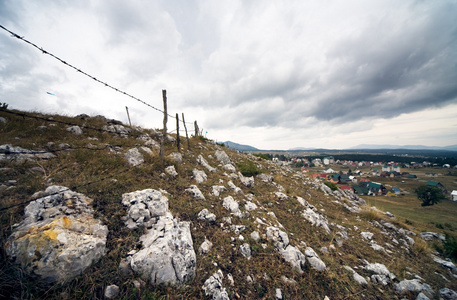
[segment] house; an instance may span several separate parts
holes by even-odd
[[[340,181],[340,179],[341,175],[337,174],[332,174],[334,175],[329,176],[329,181],[333,183],[339,183]]]
[[[368,191],[367,195],[382,195],[386,194],[386,189],[382,184],[373,182],[360,182],[359,185],[360,186],[365,188],[369,190]]]
[[[324,165],[334,164],[335,160],[334,162],[334,157],[332,156],[327,156],[329,157],[324,157],[322,161],[323,161]]]
[[[340,190],[344,190],[343,191],[347,190],[351,190],[352,188],[346,185],[342,185],[341,187],[340,185]]]
[[[386,165],[383,166],[381,171],[384,172],[390,172],[391,168],[390,170],[390,166]]]
[[[401,171],[400,166],[396,165],[397,166],[392,166],[392,171],[396,172],[401,173]]]
[[[408,178],[415,179],[417,178],[417,175],[412,174],[408,174]]]
[[[337,173],[336,172],[336,171],[330,168],[327,169],[322,172],[329,174]]]
[[[396,195],[400,195],[401,192],[399,188],[398,187],[394,187],[391,189],[391,193],[392,192]]]
[[[447,192],[447,190],[445,188],[440,182],[430,180],[428,181],[427,181],[425,185],[428,186],[438,187],[442,192],[446,194]]]
[[[344,174],[340,176],[339,181],[341,183],[345,183],[352,182],[352,181],[348,175]]]
[[[451,200],[453,201],[457,201],[457,190],[453,190],[451,193]]]
[[[353,185],[352,188],[353,189],[355,194],[360,195],[367,195],[369,191],[368,192],[368,188],[358,185]]]
[[[314,178],[319,178],[319,174],[317,173],[312,173],[314,174],[310,174],[309,177]]]

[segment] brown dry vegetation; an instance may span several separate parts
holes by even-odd
[[[11,232],[13,225],[21,220],[26,203],[1,211],[0,296],[23,299],[102,299],[105,287],[114,283],[121,288],[119,297],[123,299],[207,299],[201,288],[206,279],[220,268],[224,274],[232,273],[235,283],[233,287],[225,277],[223,281],[231,299],[274,299],[276,288],[281,288],[285,299],[322,299],[326,296],[332,299],[400,299],[391,285],[385,287],[369,283],[368,287],[362,287],[352,280],[352,275],[342,267],[346,265],[353,267],[362,265],[361,260],[382,263],[401,280],[416,273],[436,289],[444,286],[457,290],[456,278],[447,283],[437,274],[449,275],[442,267],[433,263],[428,254],[434,246],[416,238],[416,245],[409,252],[397,246],[391,249],[392,254],[374,251],[360,236],[360,231],[371,231],[379,245],[391,242],[370,221],[384,219],[397,226],[417,232],[426,230],[437,231],[436,227],[426,221],[402,213],[402,207],[391,199],[377,198],[376,205],[397,214],[393,207],[398,207],[398,219],[392,220],[381,213],[372,213],[366,209],[364,213],[356,214],[349,212],[333,198],[303,183],[301,176],[294,176],[294,172],[280,168],[269,162],[227,149],[202,138],[191,138],[191,150],[182,142],[183,164],[165,161],[165,166],[174,164],[179,175],[174,179],[161,177],[164,168],[158,155],[145,156],[147,162],[137,167],[129,167],[123,156],[114,154],[107,149],[106,144],[119,146],[122,153],[143,143],[135,138],[141,133],[135,130],[127,139],[109,133],[86,129],[81,137],[67,132],[65,124],[11,115],[4,112],[0,113],[8,122],[0,127],[0,145],[7,144],[35,150],[58,150],[59,143],[68,143],[73,149],[55,152],[56,158],[48,160],[27,161],[19,163],[0,162],[0,168],[8,168],[0,173],[0,184],[12,180],[18,181],[14,187],[0,189],[0,208],[27,202],[33,194],[52,184],[66,186],[93,199],[96,217],[102,219],[110,231],[107,241],[107,255],[71,281],[50,284],[27,274],[5,256],[4,244]],[[139,247],[139,238],[144,229],[128,230],[121,220],[126,212],[121,202],[121,194],[147,188],[162,189],[168,191],[169,207],[173,215],[190,222],[195,250],[206,238],[213,242],[213,248],[207,256],[197,255],[197,270],[195,278],[184,287],[147,286],[137,290],[133,284],[134,277],[122,277],[118,271],[119,262],[132,248]],[[275,182],[283,186],[289,199],[280,202],[274,198],[275,187],[256,180],[254,187],[247,188],[236,182],[246,195],[251,193],[266,210],[251,211],[251,218],[240,219],[231,217],[236,225],[246,225],[245,241],[231,240],[237,236],[220,228],[221,219],[229,215],[222,205],[222,197],[209,196],[212,186],[229,180],[220,170],[213,173],[207,172],[208,180],[198,186],[205,196],[207,201],[196,200],[184,190],[194,183],[191,172],[196,166],[197,155],[201,154],[214,167],[219,166],[213,154],[216,149],[223,149],[236,164],[253,159],[265,173],[273,176]],[[258,228],[253,221],[256,217],[267,218],[266,211],[273,212],[288,234],[292,245],[300,247],[302,241],[315,250],[327,266],[327,271],[320,273],[311,268],[299,275],[277,252],[271,242],[263,238],[258,242],[251,240],[249,234]],[[330,235],[320,228],[313,227],[300,216],[302,208],[296,197],[302,197],[321,211],[331,223],[345,226],[350,238],[339,247],[335,243],[337,228],[333,227]],[[33,115],[100,129],[106,122],[99,118],[80,119],[62,116]],[[197,219],[198,212],[206,207],[217,216],[217,224],[210,224]],[[249,261],[239,253],[238,248],[244,241],[251,245],[253,256]],[[166,144],[166,154],[177,151],[175,143]],[[325,254],[319,248],[335,245],[337,249]],[[407,203],[405,210],[414,204],[407,196],[398,200]],[[295,280],[296,284],[284,283],[282,276]],[[450,234],[457,228],[454,222],[447,230]],[[440,203],[438,207],[450,210],[446,203]],[[254,279],[253,283],[245,282],[248,274]],[[42,131],[36,128],[43,125],[48,127]],[[234,197],[242,204],[243,197]],[[414,212],[420,214],[435,210],[431,210]],[[363,276],[370,275],[359,270]],[[265,249],[260,244],[268,245]]]

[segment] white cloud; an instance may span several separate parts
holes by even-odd
[[[342,148],[372,140],[378,144],[395,142],[394,135],[412,144],[441,145],[454,143],[455,123],[449,120],[433,127],[436,112],[446,113],[457,104],[457,41],[455,37],[457,4],[453,2],[381,1],[329,1],[323,2],[231,1],[140,1],[41,1],[37,3],[7,0],[0,5],[2,24],[88,73],[137,97],[158,108],[162,108],[161,89],[167,89],[169,97],[169,110],[172,114],[184,112],[189,121],[197,120],[216,139],[252,144],[258,147],[286,149],[301,146]],[[0,33],[0,92],[11,107],[73,114],[90,113],[125,119],[125,106],[129,106],[137,124],[152,127],[161,127],[161,114],[138,102],[106,88],[10,36],[5,31]],[[55,97],[47,96],[46,91],[56,93]],[[399,121],[403,126],[390,126]]]

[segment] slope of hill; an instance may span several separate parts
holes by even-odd
[[[202,137],[193,137],[189,144],[182,142],[179,151],[174,135],[166,138],[163,161],[159,154],[161,134],[151,129],[133,128],[99,117],[69,117],[0,110],[0,202],[1,215],[0,298],[70,299],[115,297],[125,299],[414,299],[420,293],[430,298],[457,288],[456,268],[452,263],[437,256],[431,256],[433,245],[442,245],[439,239],[427,242],[419,236],[420,231],[432,231],[418,224],[413,228],[403,220],[364,205],[365,201],[349,191],[333,190],[318,180],[284,166],[224,147]],[[68,251],[72,238],[88,251],[100,249],[86,267],[78,263],[83,259]],[[43,278],[54,271],[48,264],[60,265],[81,267],[60,275],[66,280],[56,282],[54,277]],[[166,256],[167,251],[176,251],[174,256]]]

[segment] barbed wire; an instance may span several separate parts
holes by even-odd
[[[56,195],[60,194],[66,191],[77,191],[79,188],[103,181],[109,179],[111,179],[117,176],[128,172],[144,164],[146,162],[142,162],[134,167],[125,168],[125,169],[113,175],[106,176],[94,181],[84,183],[84,184],[77,185],[70,187],[66,187],[66,188],[54,193],[48,194],[34,198],[18,203],[5,207],[1,208],[0,207],[0,211],[3,211],[32,202],[44,197]]]
[[[39,50],[44,54],[48,55],[59,61],[65,65],[88,77],[97,82],[120,93],[137,101],[159,112],[164,113],[164,111],[151,105],[143,100],[132,95],[113,86],[101,80],[100,80],[93,76],[76,67],[55,55],[47,51],[33,43],[1,25],[0,24],[0,28],[6,31],[16,38],[30,45]],[[176,120],[176,117],[172,115],[167,113],[168,116]],[[187,122],[185,124],[191,124],[193,123]]]
[[[75,123],[62,121],[49,118],[32,115],[22,112],[17,112],[9,110],[1,110],[2,113],[6,113],[19,116],[25,118],[25,117],[44,121],[48,122],[57,123],[63,124],[71,126],[78,126],[84,129],[88,129],[93,130],[100,132],[104,132],[113,134],[117,134],[122,136],[126,134],[124,133],[115,131],[107,129],[92,127],[87,125],[83,125]]]

